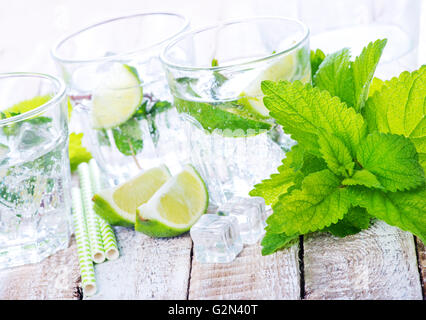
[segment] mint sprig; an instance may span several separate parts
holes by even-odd
[[[140,127],[139,121],[146,120],[148,123],[149,132],[154,143],[156,143],[159,135],[155,121],[157,115],[172,108],[172,104],[167,101],[156,100],[150,95],[146,95],[146,98],[137,109],[130,119],[115,128],[111,129],[113,139],[119,152],[127,156],[135,156],[143,150],[144,143],[143,139],[144,139],[142,130]],[[97,138],[100,145],[110,146],[111,145],[107,132],[103,129],[97,131]]]
[[[272,206],[273,214],[268,218],[262,253],[269,254],[283,247],[288,247],[297,236],[317,231],[328,232],[340,237],[354,234],[368,227],[372,218],[381,219],[389,224],[411,232],[426,241],[426,188],[425,184],[426,140],[426,65],[411,73],[405,72],[389,81],[373,80],[374,73],[387,40],[378,40],[367,45],[359,56],[351,62],[349,49],[344,49],[324,57],[320,50],[311,54],[312,67],[315,72],[312,85],[299,83],[262,81],[262,90],[265,95],[264,102],[271,115],[298,144],[292,148],[275,174],[255,186],[250,195],[261,196]]]

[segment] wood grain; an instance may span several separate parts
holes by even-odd
[[[240,254],[232,263],[226,264],[202,264],[193,259],[189,293],[189,299],[284,299],[293,300],[300,299],[300,280],[298,254],[298,244],[297,244],[288,249],[280,251],[272,255],[261,257],[261,245],[256,245],[246,246]]]
[[[60,251],[38,263],[4,270],[0,271],[0,300],[4,299],[17,300],[15,299],[36,300],[59,299],[79,299],[78,290],[80,286],[80,276],[77,255],[77,250],[74,238],[72,238],[69,248]]]
[[[421,299],[422,295],[413,236],[409,233],[390,226],[378,220],[373,226],[359,234],[341,239],[325,234],[319,234],[307,237],[304,243],[304,262],[306,299]]]
[[[423,299],[425,299],[426,301],[426,248],[423,242],[418,238],[416,238],[417,249],[418,259],[419,268],[421,276],[423,293]]]
[[[120,257],[114,261],[108,261],[95,266],[95,270],[98,292],[92,299],[118,299],[122,300],[135,299],[186,299],[187,294],[191,257],[191,249],[192,243],[188,234],[177,238],[159,239],[154,239],[128,228],[117,227],[115,229],[120,251]]]

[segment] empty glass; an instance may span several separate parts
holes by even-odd
[[[140,170],[156,166],[160,163],[166,164],[172,171],[176,170],[187,155],[185,139],[179,117],[170,102],[170,95],[158,55],[161,49],[166,42],[187,28],[188,20],[183,16],[172,13],[141,13],[110,19],[90,26],[63,38],[52,48],[52,55],[59,65],[62,75],[69,87],[68,93],[92,154],[104,171],[118,182],[136,174]]]
[[[0,269],[9,267],[38,262],[57,251],[68,246],[70,234],[70,167],[68,153],[68,122],[65,85],[61,80],[48,75],[29,73],[9,73],[0,75]]]

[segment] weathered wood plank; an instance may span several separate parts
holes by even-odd
[[[293,300],[300,299],[300,280],[298,254],[298,246],[297,244],[288,249],[280,251],[272,255],[261,257],[261,247],[257,243],[256,245],[246,246],[240,254],[232,263],[226,264],[204,264],[198,263],[194,257],[192,265],[189,293],[189,299],[284,299]]]
[[[118,300],[139,299],[186,299],[187,295],[192,243],[189,235],[166,239],[154,239],[128,228],[117,227],[115,229],[120,251],[120,258],[114,261],[108,261],[94,266],[98,289],[98,293],[92,299],[114,299]]]
[[[5,299],[15,300],[18,299],[38,300],[47,299],[79,299],[78,289],[80,286],[80,277],[75,239],[72,238],[70,245],[67,249],[61,250],[39,263],[3,270],[0,273],[0,300]]]
[[[416,238],[417,246],[418,259],[418,263],[421,275],[423,293],[423,297],[426,301],[426,248],[423,242],[418,238]]]
[[[341,239],[325,234],[317,234],[306,238],[304,242],[304,262],[306,299],[421,299],[422,295],[413,235],[390,226],[378,220],[373,226],[357,235],[351,236]]]

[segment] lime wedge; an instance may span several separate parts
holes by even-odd
[[[102,190],[93,196],[94,208],[95,212],[109,223],[113,225],[128,226],[132,226],[135,224],[136,210],[139,206],[148,201],[152,196],[171,176],[169,171],[165,165],[159,167],[150,169],[142,173],[122,184],[112,188]]]
[[[277,81],[284,80],[291,80],[296,72],[297,66],[295,54],[288,54],[261,72],[243,91],[240,95],[242,98],[237,101],[247,108],[249,112],[257,114],[262,117],[268,117],[270,111],[263,105],[263,94],[261,88],[261,82],[265,80]]]
[[[143,99],[143,92],[140,80],[136,69],[124,64],[114,64],[111,69],[105,75],[100,85],[94,90],[92,98],[92,124],[95,129],[107,129],[115,127],[127,121],[135,112],[141,104]]]
[[[177,109],[180,112],[186,113],[195,119],[203,128],[205,130],[211,133],[217,129],[224,130],[229,130],[233,131],[239,129],[249,135],[248,132],[252,131],[257,134],[271,129],[273,124],[264,119],[251,114],[236,104],[231,102],[216,104],[184,100],[175,97],[174,101]]]
[[[137,214],[135,230],[146,234],[153,237],[170,237],[179,235],[189,230],[194,223],[198,220],[200,216],[206,212],[208,204],[208,192],[205,184],[197,172],[191,165],[187,165],[180,173],[173,177],[158,190],[147,203],[141,205],[137,210]]]

